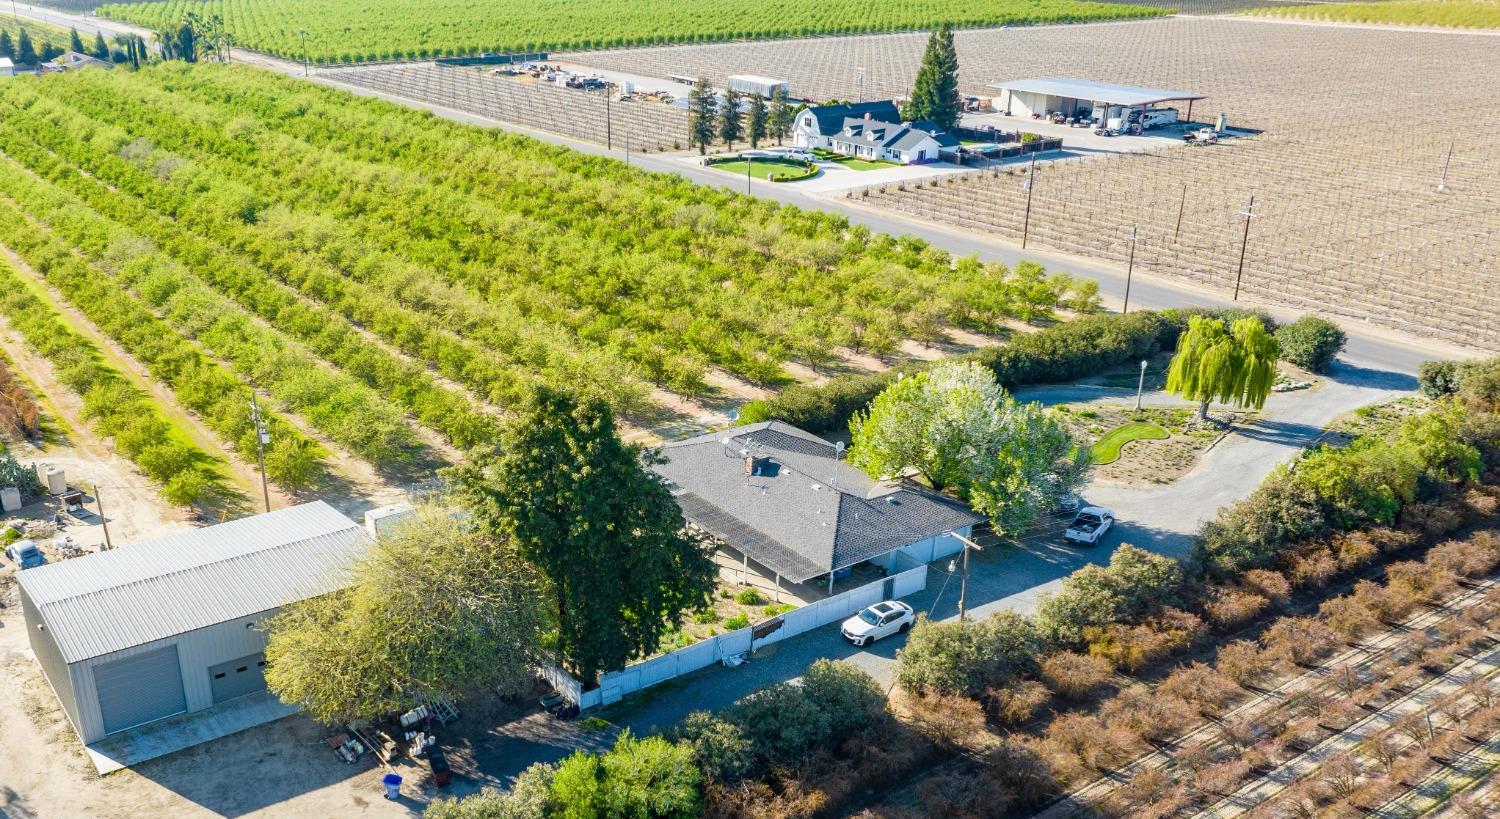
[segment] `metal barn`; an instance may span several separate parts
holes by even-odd
[[[27,570],[17,574],[30,646],[67,715],[85,745],[179,714],[204,711],[231,700],[265,690],[265,634],[254,626],[285,604],[326,593],[341,586],[350,566],[372,543],[363,527],[319,501]]]

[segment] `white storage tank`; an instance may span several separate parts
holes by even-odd
[[[22,507],[22,497],[18,487],[5,487],[0,489],[0,510],[7,513],[17,511]]]
[[[367,511],[364,516],[364,524],[370,536],[377,539],[404,518],[414,512],[415,508],[412,504],[403,502],[380,507]]]
[[[64,472],[62,469],[50,466],[43,466],[43,482],[48,493],[52,495],[60,495],[67,491],[67,484]]]

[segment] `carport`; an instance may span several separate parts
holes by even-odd
[[[1003,82],[990,83],[988,87],[997,89],[1002,93],[996,97],[994,108],[1009,115],[1027,117],[1059,112],[1071,117],[1083,111],[1092,115],[1097,108],[1141,108],[1173,101],[1188,101],[1188,109],[1183,121],[1191,121],[1192,102],[1207,96],[1188,91],[1125,85],[1067,78],[1032,78]]]

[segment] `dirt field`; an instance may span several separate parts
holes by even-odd
[[[1208,95],[1193,108],[1200,123],[1225,112],[1231,126],[1262,130],[1262,135],[1198,149],[1174,147],[1151,153],[1049,163],[1038,175],[1028,227],[1033,243],[1124,264],[1132,227],[1140,227],[1135,263],[1143,269],[1228,291],[1234,286],[1249,199],[1256,199],[1245,257],[1241,296],[1365,320],[1487,349],[1500,349],[1500,301],[1493,286],[1500,253],[1500,110],[1473,102],[1500,89],[1500,41],[1486,35],[1276,23],[1218,17],[957,32],[962,91],[992,97],[988,82],[1029,77],[1059,76],[1182,89]],[[566,57],[603,68],[653,75],[692,74],[720,81],[730,73],[764,73],[786,78],[796,94],[817,99],[892,96],[908,93],[926,35],[902,34],[603,52]],[[994,236],[1020,238],[1028,197],[1019,176],[981,172],[851,194],[856,200]]]

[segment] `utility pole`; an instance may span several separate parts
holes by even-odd
[[[1454,146],[1454,142],[1450,142],[1450,144],[1445,161],[1441,178],[1439,184],[1435,190],[1439,193],[1443,193],[1446,189],[1446,180],[1448,173]]]
[[[259,468],[262,481],[263,497],[266,512],[271,511],[269,497],[264,455],[264,446],[269,442],[270,438],[262,419],[254,393],[252,392],[250,403],[252,421],[255,427]]]
[[[299,30],[299,36],[304,54],[304,77],[308,77],[310,70],[310,58],[307,50],[306,41],[307,32],[304,30]]]
[[[109,533],[107,523],[102,506],[102,500],[96,483],[91,487],[96,501],[96,505],[100,519],[104,537],[106,550],[112,549],[112,544]]]
[[[1024,220],[1023,225],[1023,232],[1022,249],[1026,248],[1029,235],[1029,221],[1032,203],[1032,195],[1034,191],[1034,175],[1037,154],[1033,151],[1025,185],[1027,192],[1027,196]]]
[[[961,585],[958,606],[960,622],[966,619],[966,596],[969,567],[969,553],[970,549],[982,551],[982,547],[974,541],[955,532],[948,532],[963,544]]]
[[[1183,183],[1179,206],[1179,212],[1177,216],[1176,223],[1174,230],[1174,243],[1178,242],[1180,235],[1180,230],[1182,222],[1185,205],[1185,200],[1187,189],[1187,184]]]
[[[856,69],[857,73],[858,97],[858,102],[862,103],[864,94],[865,68],[861,67]]]
[[[1122,315],[1128,313],[1129,300],[1133,275],[1133,265],[1138,237],[1138,226],[1133,226],[1130,241],[1129,258],[1127,272],[1127,279],[1122,310]]]
[[[611,99],[612,95],[606,86],[605,94],[606,110],[606,134],[607,150],[612,150],[612,130]]]
[[[1251,220],[1256,216],[1253,212],[1255,195],[1251,194],[1247,211],[1241,212],[1245,219],[1241,250],[1232,300],[1237,301],[1239,295],[1248,239],[1248,233]]]

